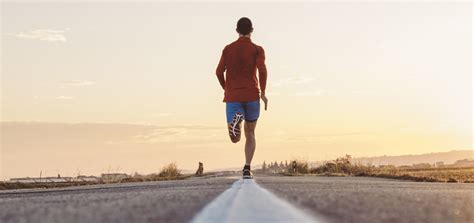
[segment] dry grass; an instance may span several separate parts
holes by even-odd
[[[350,154],[330,162],[328,162],[315,168],[310,168],[309,173],[327,176],[339,176],[343,175],[350,176],[363,176],[380,177],[396,179],[401,179],[426,182],[451,182],[470,183],[474,183],[474,167],[466,168],[425,168],[421,169],[411,168],[400,168],[390,165],[380,167],[376,167],[370,164],[366,165],[358,163],[352,164]]]
[[[288,169],[284,172],[295,174],[308,174],[310,171],[308,163],[306,160],[292,160],[288,163],[290,164],[286,167]],[[296,163],[296,166],[294,167],[293,163]]]
[[[180,176],[181,176],[181,171],[180,171],[175,163],[171,163],[163,167],[158,175],[161,177],[168,179],[176,178]]]
[[[27,183],[7,182],[1,182],[0,180],[0,190],[20,189],[37,188],[59,188],[63,187],[80,186],[91,185],[98,184],[102,184],[102,182],[71,182],[51,183]]]
[[[182,174],[175,163],[171,163],[161,168],[160,172],[157,174],[142,175],[136,174],[133,176],[129,178],[122,179],[121,182],[136,182],[153,181],[170,180],[174,180],[185,179],[191,177],[191,175],[186,175]]]
[[[470,183],[474,183],[474,167],[470,168],[459,168],[455,169],[451,168],[436,168],[420,170],[414,169],[398,169],[396,173],[390,175],[402,178],[412,178],[412,180],[419,181],[444,182],[453,182]]]

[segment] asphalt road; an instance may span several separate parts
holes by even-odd
[[[17,192],[11,193],[0,192],[0,223],[67,223],[71,222],[98,223],[132,223],[151,222],[155,223],[164,222],[189,222],[193,216],[197,212],[230,186],[236,179],[215,178],[213,179],[205,179],[136,183],[99,185],[62,189],[30,190],[26,193]]]
[[[404,181],[378,178],[356,177],[270,177],[268,178],[257,178],[257,183],[293,204],[313,213],[318,213],[330,222],[359,222],[370,223],[388,222],[465,223],[474,223],[474,184],[433,183]]]
[[[298,209],[327,222],[474,222],[474,184],[425,183],[374,178],[348,177],[269,177],[257,176],[256,181],[260,186],[272,192]],[[197,179],[176,181],[99,185],[61,189],[6,191],[0,191],[0,223],[18,222],[62,222],[85,222],[89,223],[100,222],[188,222],[208,204],[230,187],[237,179],[222,178]]]

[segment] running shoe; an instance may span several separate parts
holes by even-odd
[[[243,179],[252,179],[253,177],[253,176],[250,170],[250,166],[246,165],[245,165],[242,172],[243,174]]]
[[[231,138],[231,140],[235,142],[240,140],[241,132],[241,123],[244,119],[244,115],[238,112],[236,113],[235,113],[232,121],[229,125],[229,134]]]

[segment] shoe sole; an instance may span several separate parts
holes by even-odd
[[[229,135],[234,139],[236,139],[240,137],[241,131],[239,127],[240,127],[240,123],[242,122],[244,117],[243,114],[237,112],[237,113],[234,114],[233,121],[229,124],[231,124],[231,127],[229,129]]]

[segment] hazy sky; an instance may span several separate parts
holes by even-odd
[[[239,166],[244,162],[243,143],[231,144],[227,134],[222,90],[215,75],[215,69],[223,47],[237,38],[235,23],[242,15],[251,18],[255,29],[251,40],[265,48],[267,61],[269,109],[262,112],[257,128],[257,149],[254,162],[300,158],[310,160],[331,159],[347,153],[356,156],[420,153],[472,148],[472,10],[470,2],[446,3],[390,3],[264,2],[258,3],[152,2],[130,3],[125,2],[23,3],[1,2],[1,19],[1,95],[2,128],[0,179],[16,176],[37,176],[40,170],[50,175],[97,174],[106,171],[140,172],[144,173],[156,171],[167,162],[176,162],[181,168],[194,169],[201,160],[207,169]]]

